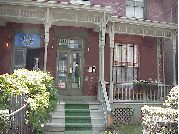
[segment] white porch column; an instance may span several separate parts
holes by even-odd
[[[98,89],[98,95],[97,100],[100,101],[101,99],[101,83],[100,85],[101,81],[101,27],[100,25],[99,38],[99,76]]]
[[[160,43],[160,38],[157,37],[157,81],[160,82],[161,82],[160,75],[160,61],[161,57],[160,52],[160,45],[161,41]]]
[[[51,23],[49,11],[49,8],[47,8],[46,16],[45,19],[44,23],[45,29],[45,42],[44,40],[45,44],[45,48],[44,61],[44,72],[46,72],[47,57],[47,48],[49,41],[49,28],[51,27]]]
[[[109,28],[110,32],[109,30],[110,44],[110,82],[109,97],[109,102],[112,103],[113,101],[113,58],[114,44],[114,33],[115,35],[114,30],[114,23],[112,24],[110,24]]]
[[[104,53],[105,39],[106,25],[106,15],[104,12],[104,15],[102,19],[101,30],[101,81],[104,82]]]
[[[175,63],[176,49],[176,31],[174,30],[173,29],[171,38],[173,45],[173,85],[176,86],[176,70]]]

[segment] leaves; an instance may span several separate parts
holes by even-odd
[[[56,86],[54,82],[54,78],[50,76],[50,73],[44,73],[43,71],[39,70],[30,71],[26,69],[17,69],[19,70],[15,70],[13,74],[9,75],[9,74],[0,75],[0,104],[1,108],[7,108],[7,110],[9,106],[7,101],[10,97],[10,94],[20,94],[24,93],[28,95],[30,97],[26,98],[25,97],[25,102],[29,104],[28,107],[29,105],[30,110],[28,114],[29,120],[25,122],[28,123],[32,126],[33,130],[37,131],[38,134],[38,132],[43,130],[44,128],[42,124],[44,124],[50,121],[51,121],[51,117],[50,112],[54,112],[56,108],[58,97]]]

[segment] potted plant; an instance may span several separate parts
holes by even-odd
[[[152,81],[151,77],[150,79],[149,77],[150,89],[153,90],[158,90],[158,86],[159,82],[157,81]]]
[[[138,80],[140,81],[134,80],[133,83],[133,89],[136,90],[148,90],[149,88],[150,83],[148,81],[144,80]]]

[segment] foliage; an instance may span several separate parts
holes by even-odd
[[[156,85],[160,83],[156,81],[152,81],[152,79],[150,77],[148,81],[146,80],[138,80],[140,81],[134,80],[133,83],[135,85],[148,85],[146,86],[152,85]]]
[[[165,104],[168,108],[177,109],[178,109],[178,86],[174,86],[176,87],[173,87],[169,93],[169,95],[168,95],[166,100],[165,101],[164,106]]]
[[[50,112],[54,112],[55,111],[58,98],[57,90],[54,82],[53,77],[51,77],[49,72],[45,73],[44,72],[39,70],[29,71],[26,69],[17,69],[19,70],[15,70],[13,74],[9,75],[9,74],[0,75],[0,80],[1,96],[0,103],[2,102],[1,108],[6,109],[8,109],[9,105],[9,102],[5,102],[5,99],[9,99],[10,94],[16,94],[20,95],[25,93],[28,97],[25,98],[25,102],[29,105],[30,111],[25,112],[29,118],[29,120],[25,123],[29,123],[32,127],[32,129],[38,132],[43,130],[44,128],[44,124],[50,121],[51,117]]]
[[[149,85],[149,82],[145,80],[138,80],[140,81],[134,80],[133,83],[135,85]]]
[[[167,99],[165,105],[167,105],[167,108],[157,107],[144,105],[141,109],[142,111],[142,119],[143,133],[177,133],[178,131],[178,127],[177,129],[178,123],[178,90],[178,86],[177,86],[172,89],[167,97]]]
[[[8,125],[8,120],[9,122],[8,118],[9,119],[7,115],[9,111],[7,110],[0,110],[0,133],[3,134],[7,133]]]

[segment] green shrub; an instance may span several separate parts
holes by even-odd
[[[25,102],[27,103],[30,110],[26,112],[27,115],[29,119],[26,123],[29,123],[33,130],[38,132],[44,130],[44,124],[51,121],[52,117],[51,117],[50,113],[55,111],[57,103],[58,97],[57,90],[54,82],[53,77],[51,77],[49,72],[45,73],[44,72],[39,70],[29,71],[26,69],[17,69],[19,70],[15,70],[13,74],[9,75],[9,74],[0,75],[0,96],[0,108],[3,109],[8,109],[9,107],[9,102],[5,100],[9,100],[10,94],[16,94],[20,95],[25,93],[28,97],[25,98]]]

